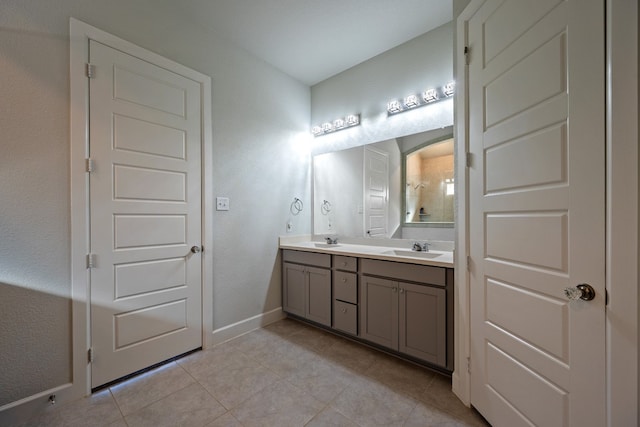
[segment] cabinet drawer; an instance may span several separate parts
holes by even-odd
[[[357,272],[357,258],[353,257],[334,255],[333,258],[333,266],[335,269],[354,272]]]
[[[327,254],[308,252],[292,250],[283,250],[282,257],[283,255],[283,261],[295,263],[315,266],[329,268],[331,267],[331,255]]]
[[[357,274],[353,273],[338,271],[333,271],[333,299],[339,300],[355,304],[357,304]]]
[[[395,280],[407,281],[442,286],[446,286],[446,268],[398,262],[367,259],[361,259],[360,269],[360,273],[369,275],[392,278]]]
[[[356,305],[333,300],[333,328],[355,335],[357,335],[357,307]]]

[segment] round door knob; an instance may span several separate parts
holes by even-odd
[[[196,253],[200,253],[201,251],[201,247],[199,246],[192,246],[190,250],[191,250],[191,252],[195,254]]]
[[[564,289],[564,293],[566,297],[570,300],[576,300],[581,299],[585,301],[592,301],[595,297],[596,293],[592,286],[588,284],[580,284],[574,287],[568,287]]]

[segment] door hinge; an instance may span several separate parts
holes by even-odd
[[[94,362],[94,352],[92,348],[89,348],[87,352],[87,359],[88,363],[90,363]]]
[[[87,254],[86,261],[86,268],[89,269],[94,268],[96,263],[95,262],[95,254],[89,253],[91,254]]]
[[[466,261],[466,270],[469,271],[470,271],[471,257],[468,255],[467,254]]]
[[[86,75],[86,77],[90,78],[90,79],[95,77],[95,65],[88,63],[86,63],[85,71]]]
[[[609,302],[609,294],[607,289],[605,289],[605,306],[608,306]]]
[[[95,163],[93,159],[91,158],[87,158],[86,161],[86,172],[88,172],[90,173],[94,171]]]
[[[468,46],[466,46],[464,47],[465,65],[469,65],[469,62],[470,50]]]
[[[472,153],[468,152],[466,154],[466,167],[468,168],[472,167],[473,163],[473,157]]]
[[[471,361],[470,357],[468,357],[466,358],[467,364],[467,371],[470,375],[471,373]]]

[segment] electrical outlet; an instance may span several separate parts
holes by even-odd
[[[229,209],[229,198],[227,197],[216,197],[216,210],[221,211],[228,211]]]
[[[293,229],[293,224],[291,220],[289,220],[286,225],[286,230],[287,232],[291,232]]]

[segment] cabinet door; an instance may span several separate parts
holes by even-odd
[[[357,305],[336,300],[333,300],[333,328],[353,335],[357,335]]]
[[[445,289],[399,282],[399,351],[446,368],[446,294]]]
[[[361,275],[360,333],[362,338],[381,345],[397,350],[398,346],[398,283],[393,281]]]
[[[306,276],[305,267],[300,265],[287,263],[283,263],[283,311],[291,313],[305,318],[306,283]]]
[[[306,267],[308,284],[306,314],[306,318],[313,321],[327,326],[331,326],[331,305],[332,301],[331,294],[331,270],[312,267]]]

